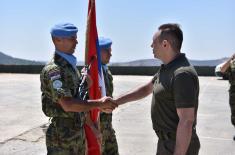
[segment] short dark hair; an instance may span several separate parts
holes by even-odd
[[[159,36],[159,41],[161,41],[165,40],[169,41],[173,49],[173,50],[180,51],[182,45],[183,39],[183,33],[181,29],[180,30],[180,25],[172,23],[167,23],[169,24],[164,24],[160,26],[158,27],[160,28],[158,28],[161,32]]]

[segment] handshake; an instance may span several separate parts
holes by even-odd
[[[113,98],[106,96],[98,100],[99,104],[100,102],[99,107],[102,112],[108,113],[111,113],[114,109],[118,107],[118,105],[117,100],[114,100]]]

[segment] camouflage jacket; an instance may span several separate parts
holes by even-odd
[[[103,67],[103,72],[105,84],[106,90],[106,96],[111,96],[112,98],[113,90],[113,78],[110,70],[109,69],[108,67],[106,70],[106,72],[104,68]]]
[[[106,96],[111,96],[112,98],[113,92],[113,78],[110,70],[109,69],[108,67],[105,71],[105,69],[103,66],[102,70],[103,69],[104,80],[105,82],[106,92]],[[105,124],[109,124],[107,125],[110,126],[112,121],[112,114],[101,113],[100,117],[101,127],[105,125],[106,126]]]
[[[42,96],[41,94],[42,105],[42,109],[45,115],[49,117],[73,118],[77,117],[78,113],[70,112],[65,112],[62,108],[58,103],[58,100],[62,97],[77,97],[78,91],[79,81],[80,75],[77,69],[73,68],[66,60],[57,54],[55,54],[54,57],[43,69],[40,76],[41,84],[41,88]]]
[[[233,85],[235,85],[235,60],[233,60],[230,62],[230,66],[227,71],[228,76],[230,84]]]

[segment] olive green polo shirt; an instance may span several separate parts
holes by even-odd
[[[195,114],[197,113],[198,103],[199,87],[199,83],[198,76],[193,66],[192,67],[183,53],[182,53],[174,59],[174,60],[167,64],[161,66],[157,74],[153,77],[152,81],[154,85],[153,90],[151,110],[151,116],[154,130],[159,131],[172,132],[176,132],[179,120],[176,109],[179,108],[190,108],[195,107]],[[196,118],[193,126],[194,128],[196,124]]]

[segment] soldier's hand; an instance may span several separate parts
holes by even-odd
[[[92,85],[93,83],[93,81],[90,75],[88,74],[84,77],[86,77],[86,79],[88,87],[89,89]]]
[[[112,113],[113,110],[111,109],[101,109],[102,112],[107,113],[107,114]]]
[[[113,110],[117,107],[119,106],[115,103],[114,103],[112,98],[110,97],[104,97],[102,98],[101,99],[101,106],[100,104],[101,111],[107,112],[111,113],[109,112],[113,112],[111,111]]]
[[[88,74],[86,68],[85,70],[85,66],[81,71],[81,73],[84,77],[85,79],[82,80],[86,80],[87,84],[87,88],[90,88],[92,86],[93,82],[91,76]]]
[[[100,111],[107,113],[112,113],[113,109],[107,108],[105,108]],[[111,102],[117,105],[118,106],[116,103],[117,102],[114,102],[113,98],[107,97],[109,98],[105,98],[105,102]]]

